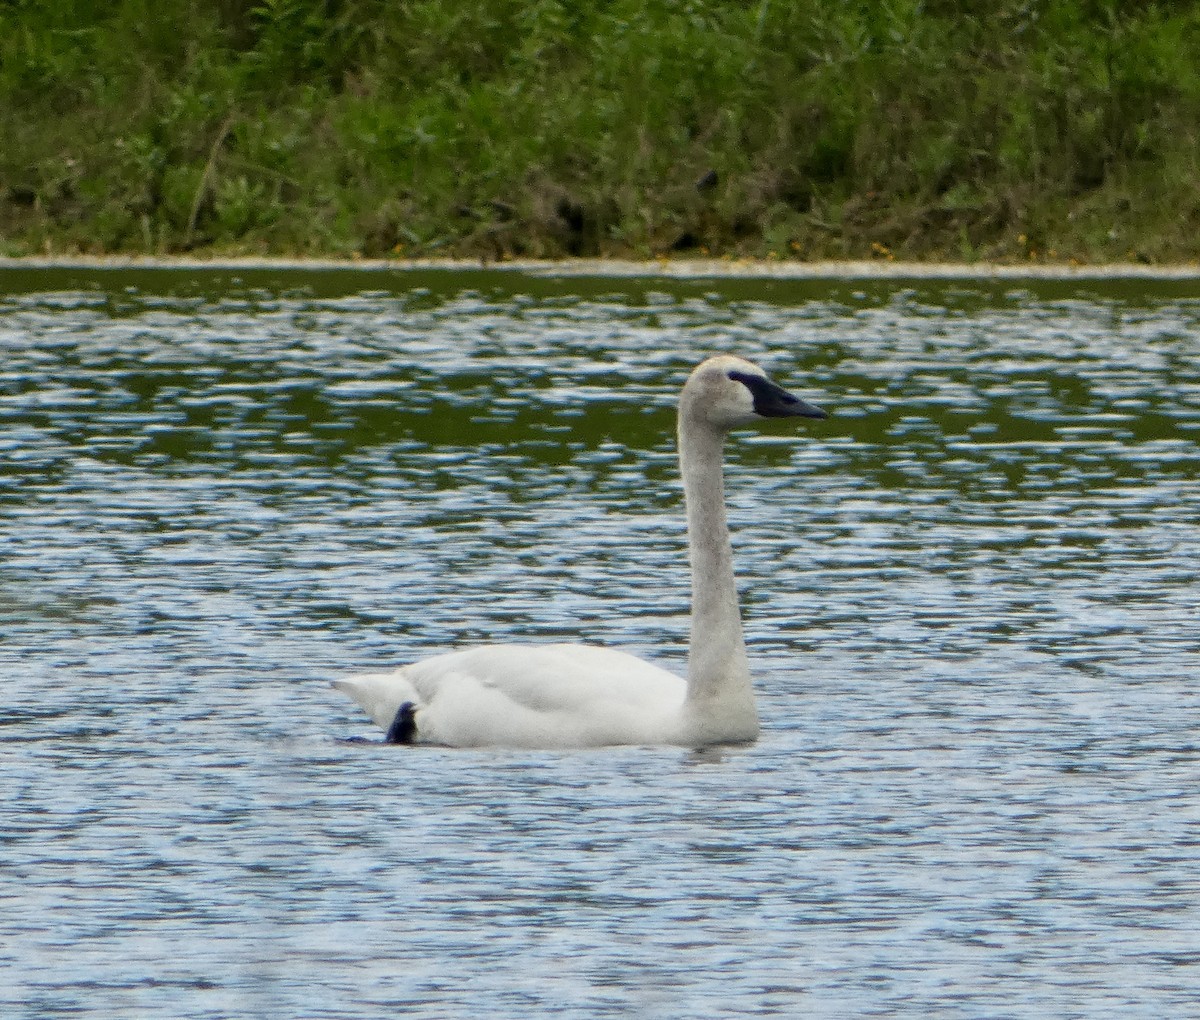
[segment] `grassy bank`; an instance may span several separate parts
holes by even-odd
[[[1200,13],[1191,3],[1140,4],[1057,0],[866,0],[860,3],[619,0],[583,5],[552,0],[214,0],[6,0],[0,11],[0,255],[85,252],[528,257],[677,253],[768,257],[1187,262],[1200,257]]]

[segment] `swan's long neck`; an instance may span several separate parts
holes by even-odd
[[[688,672],[687,710],[691,724],[716,739],[753,739],[758,729],[735,583],[731,543],[726,517],[723,477],[723,432],[684,410],[679,419],[679,455],[685,495],[692,580],[692,609]]]

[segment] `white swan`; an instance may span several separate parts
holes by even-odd
[[[759,729],[740,619],[724,500],[722,453],[725,434],[731,429],[771,417],[826,417],[823,411],[778,387],[754,364],[728,355],[707,359],[693,371],[681,392],[678,417],[678,448],[685,495],[692,580],[692,617],[687,680],[624,652],[588,645],[482,645],[433,657],[384,673],[366,674],[334,681],[334,686],[355,700],[395,743],[428,743],[465,747],[575,748],[626,744],[699,746],[753,741]]]

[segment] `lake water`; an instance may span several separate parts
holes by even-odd
[[[1200,290],[1197,282],[609,280],[509,273],[7,270],[0,277],[0,789],[0,1014],[15,1017],[282,1017],[1185,1016],[1200,1010]],[[717,349],[749,355],[832,417],[735,438],[729,449],[730,516],[764,733],[756,746],[699,752],[635,748],[569,753],[394,748],[328,680],[472,641],[586,638],[685,666],[688,588],[673,441],[674,395],[693,363]]]

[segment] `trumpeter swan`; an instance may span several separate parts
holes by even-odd
[[[428,743],[466,747],[495,746],[550,748],[662,744],[692,746],[753,741],[759,729],[740,618],[724,499],[722,452],[728,430],[774,417],[825,418],[825,412],[778,387],[756,364],[726,355],[707,359],[692,372],[681,392],[678,415],[678,451],[685,496],[692,581],[692,608],[687,680],[625,652],[589,645],[481,645],[432,657],[389,672],[366,674],[334,681],[335,686],[357,702],[394,743]]]

